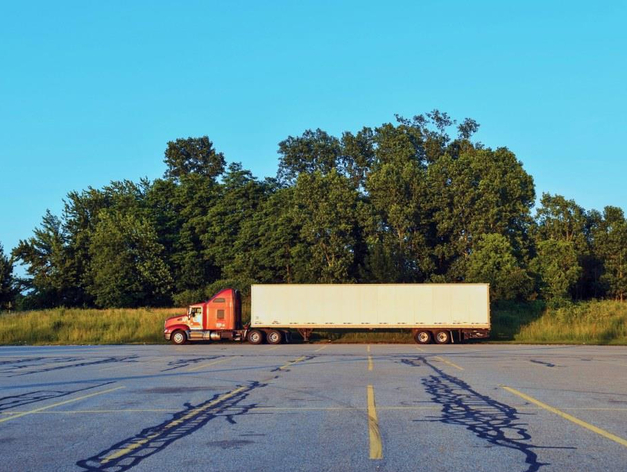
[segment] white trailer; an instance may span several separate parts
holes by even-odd
[[[444,343],[489,337],[490,320],[489,284],[463,284],[308,284],[252,285],[251,290],[251,331],[265,332],[294,329],[301,333],[306,341],[314,329],[410,329],[417,343]]]

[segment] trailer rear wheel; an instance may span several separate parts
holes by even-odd
[[[273,330],[266,333],[266,338],[268,343],[271,344],[280,344],[282,341],[282,336],[281,332],[276,330]]]
[[[248,339],[249,343],[254,344],[261,344],[263,341],[263,334],[261,331],[257,330],[253,330],[248,333]]]
[[[432,336],[431,332],[429,331],[417,331],[414,338],[417,344],[428,344],[431,342]]]
[[[186,335],[183,331],[179,330],[178,330],[171,334],[171,341],[173,344],[180,345],[184,344],[187,340],[187,336]]]
[[[435,342],[438,344],[446,344],[450,342],[450,335],[448,331],[439,331],[435,333]]]

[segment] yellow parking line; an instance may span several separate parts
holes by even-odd
[[[371,347],[369,344],[367,347],[367,351],[368,353],[371,352]]]
[[[373,369],[373,360],[371,355],[368,355],[368,371],[372,371]]]
[[[416,346],[416,349],[420,351],[421,352],[426,352],[425,350],[420,347]]]
[[[306,356],[303,356],[291,362],[289,362],[281,367],[280,366],[279,370],[283,370],[287,368],[292,365],[302,361],[302,360],[306,359]]]
[[[542,408],[555,414],[576,424],[596,433],[621,445],[627,447],[627,440],[624,439],[595,426],[579,419],[562,411],[548,405],[511,387],[503,386],[504,389]]]
[[[0,419],[0,423],[8,421],[16,418],[25,416],[31,414],[37,413],[48,409],[63,405],[81,400],[103,394],[118,390],[124,388],[124,386],[120,386],[115,388],[93,393],[61,402],[50,405],[32,410],[21,413],[17,413],[7,418]]]
[[[201,407],[195,408],[185,415],[169,423],[163,427],[161,431],[149,435],[145,438],[134,442],[128,446],[115,452],[104,458],[101,462],[101,464],[105,464],[113,460],[124,456],[143,445],[165,433],[168,430],[184,422],[206,410],[234,396],[243,391],[247,390],[250,387],[240,387],[219,397],[215,400]]]
[[[368,424],[370,444],[369,458],[375,460],[383,459],[381,438],[379,429],[377,413],[376,409],[374,389],[372,385],[368,385],[367,389],[368,411]]]
[[[459,370],[463,370],[465,369],[461,367],[439,356],[437,356],[433,358],[437,360],[438,360]]]
[[[325,345],[315,350],[314,352],[318,352],[323,350],[324,349],[328,347],[328,345]]]
[[[189,372],[200,370],[206,367],[208,367],[229,360],[229,358],[224,358],[218,360],[193,367],[187,370]]]
[[[277,349],[282,346],[278,345],[273,347],[269,349],[268,350],[268,351],[272,351]]]

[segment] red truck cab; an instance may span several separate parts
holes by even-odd
[[[229,339],[239,341],[246,338],[246,330],[241,325],[241,297],[237,290],[228,288],[221,291],[205,302],[189,306],[187,314],[168,318],[165,322],[164,331],[164,338],[176,344],[181,344],[193,340],[216,340]]]

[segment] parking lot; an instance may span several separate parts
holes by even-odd
[[[323,344],[259,345],[219,343],[196,345],[19,347],[0,347],[0,470],[47,471],[133,471],[360,470],[587,471],[627,471],[627,348],[588,346],[453,345]]]

